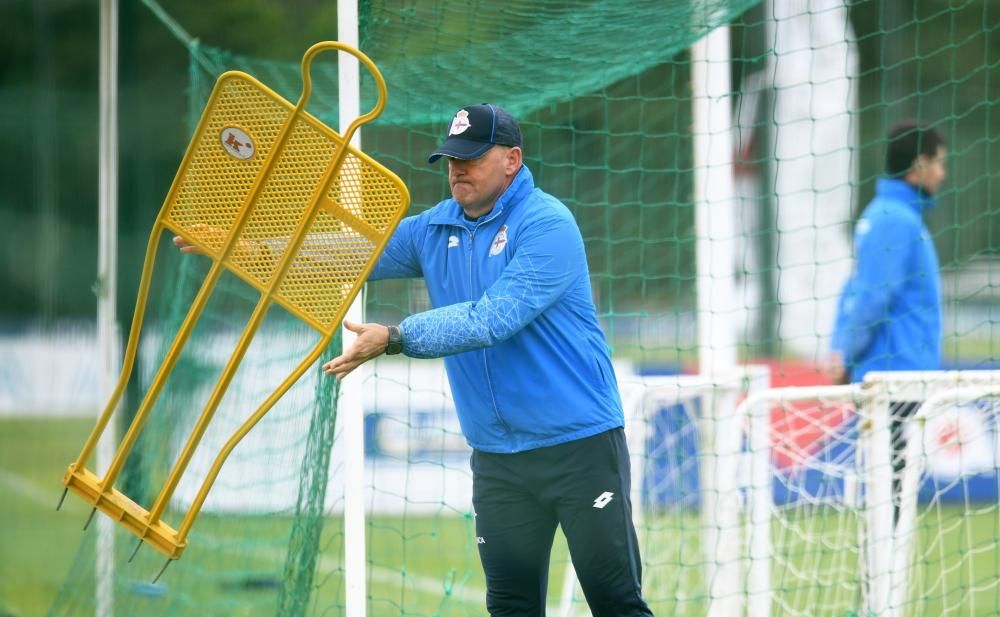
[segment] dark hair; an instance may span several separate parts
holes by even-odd
[[[905,175],[910,169],[920,154],[934,156],[940,146],[946,145],[943,135],[936,129],[919,124],[914,121],[904,121],[891,129],[888,135],[888,144],[886,158],[886,171],[889,176],[898,177]]]

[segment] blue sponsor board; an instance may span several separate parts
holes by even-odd
[[[404,460],[410,463],[432,462],[453,464],[455,460],[467,462],[471,451],[461,433],[454,410],[418,409],[404,411],[381,411],[366,413],[364,418],[365,452],[367,458]]]
[[[469,449],[461,432],[441,365],[436,362],[405,364],[379,364],[377,387],[365,388],[365,431],[366,455],[380,472],[398,468],[412,474],[416,468],[429,474],[419,482],[435,482],[442,468],[450,468],[467,478]],[[858,429],[857,417],[850,411],[805,405],[800,408],[788,406],[783,414],[772,417],[774,442],[781,445],[772,458],[774,472],[773,495],[777,505],[801,500],[851,503],[858,497],[861,478],[856,477],[855,452]],[[928,420],[922,439],[928,455],[919,493],[924,503],[933,498],[946,502],[998,501],[1000,445],[996,410],[986,403],[949,409]],[[645,463],[641,484],[643,505],[653,508],[699,508],[701,497],[700,471],[702,454],[697,419],[701,416],[700,400],[695,396],[681,404],[664,406],[649,415],[644,447]],[[456,490],[454,483],[441,488],[446,493]],[[740,465],[740,472],[747,475],[749,465]]]
[[[684,507],[697,508],[700,502],[699,468],[700,464],[698,424],[691,419],[698,417],[700,405],[696,399],[687,403],[661,408],[650,416],[645,450],[646,454],[642,484],[642,498],[647,507]]]
[[[1000,435],[995,414],[989,405],[970,405],[946,410],[928,421],[922,436],[910,428],[910,439],[923,439],[927,456],[919,493],[921,502],[926,503],[934,499],[945,503],[996,502],[1000,499]],[[772,457],[773,480],[773,498],[776,505],[799,502],[854,503],[861,489],[855,461],[858,432],[858,418],[853,412],[820,415],[826,425],[817,432],[821,437],[803,444],[801,435],[780,434],[791,430],[795,423],[784,421],[774,425],[776,443],[796,444],[792,453]],[[668,508],[673,507],[696,508],[700,506],[700,440],[694,419],[699,412],[697,402],[661,408],[651,415],[646,444],[645,472],[642,481],[642,496],[646,507]]]

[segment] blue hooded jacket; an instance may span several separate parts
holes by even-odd
[[[867,372],[875,370],[931,370],[939,368],[941,352],[941,309],[939,264],[932,237],[922,220],[922,211],[935,205],[932,197],[901,179],[879,179],[875,197],[864,211],[855,228],[855,268],[841,295],[831,348],[841,353],[854,381],[861,381]]]
[[[416,358],[443,357],[463,433],[471,447],[485,452],[508,453],[534,449],[588,437],[624,425],[621,402],[607,344],[597,320],[582,237],[573,216],[561,202],[535,187],[530,171],[524,165],[488,215],[470,222],[455,199],[447,199],[429,210],[401,221],[369,279],[424,277],[433,309],[407,317],[401,324],[405,355]]]

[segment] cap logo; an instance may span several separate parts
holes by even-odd
[[[463,109],[458,111],[451,124],[449,135],[457,135],[463,133],[472,126],[468,118],[469,112]]]

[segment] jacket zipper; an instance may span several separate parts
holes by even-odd
[[[496,419],[510,437],[513,434],[509,426],[503,418],[498,408],[490,375],[489,366],[486,354],[486,349],[481,350],[484,366],[484,372],[486,376],[487,386],[493,406]],[[474,258],[474,244],[475,232],[479,226],[478,223],[475,228],[471,230],[464,228],[469,234],[469,249],[468,253],[470,292],[474,289],[474,281],[473,277],[475,269]]]

